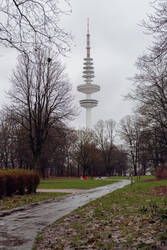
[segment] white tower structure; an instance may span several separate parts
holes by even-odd
[[[83,76],[85,83],[80,85],[78,85],[77,89],[78,91],[83,93],[86,94],[86,99],[80,100],[80,105],[86,109],[86,128],[90,129],[91,127],[91,109],[97,106],[98,105],[98,101],[94,99],[91,98],[91,94],[100,91],[100,86],[97,85],[92,83],[93,82],[94,74],[93,60],[90,56],[90,39],[89,24],[89,20],[88,18],[87,31],[87,46],[86,48],[87,52],[87,56],[84,60],[83,72]]]

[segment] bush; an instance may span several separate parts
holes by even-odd
[[[167,167],[164,165],[159,166],[156,170],[155,175],[158,180],[167,179]]]
[[[17,188],[17,179],[15,175],[10,171],[7,171],[5,175],[6,181],[5,186],[6,184],[6,196],[10,196],[16,192]]]
[[[17,188],[18,192],[20,195],[24,195],[26,191],[27,179],[24,171],[20,171],[20,173],[18,173],[17,178]]]
[[[33,193],[37,192],[36,191],[36,189],[40,181],[40,178],[38,174],[34,174],[34,172],[30,171],[27,179],[27,192],[28,194]]]
[[[6,182],[5,184],[6,180],[6,179],[4,175],[0,172],[0,198],[1,198],[5,195],[6,191]]]
[[[0,171],[0,198],[2,198],[4,196],[10,196],[17,193],[21,195],[23,195],[26,193],[30,194],[36,192],[36,189],[40,181],[40,179],[39,174],[33,171],[25,170],[2,170],[4,171]]]

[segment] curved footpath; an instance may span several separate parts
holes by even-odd
[[[129,180],[122,180],[122,181],[109,185],[92,189],[85,191],[85,190],[77,192],[42,203],[29,206],[25,206],[24,209],[17,209],[13,212],[4,213],[0,213],[0,249],[5,250],[28,250],[32,249],[34,239],[38,232],[42,230],[45,227],[54,222],[58,219],[74,210],[79,207],[84,205],[89,202],[107,194],[115,190],[123,187],[131,183]]]

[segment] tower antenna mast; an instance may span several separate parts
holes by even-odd
[[[88,35],[90,31],[89,24],[89,18],[87,18],[87,31]]]
[[[92,83],[93,81],[94,75],[93,58],[90,57],[90,30],[89,17],[87,20],[87,48],[86,46],[87,52],[87,56],[84,60],[83,72],[83,76],[85,83],[80,85],[78,85],[77,90],[82,93],[86,94],[86,99],[80,100],[80,105],[86,109],[86,128],[89,129],[91,128],[91,109],[97,106],[98,105],[98,101],[96,99],[92,99],[91,94],[100,91],[100,86]]]

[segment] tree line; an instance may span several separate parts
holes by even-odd
[[[153,42],[149,48],[144,54],[143,56],[138,57],[136,64],[137,72],[135,76],[131,79],[133,83],[133,90],[125,97],[135,102],[134,115],[124,117],[120,123],[120,133],[123,139],[128,144],[132,164],[135,175],[140,174],[142,169],[145,171],[151,167],[154,171],[160,165],[165,164],[167,160],[167,24],[167,1],[163,0],[157,0],[152,3],[153,11],[142,24],[149,34],[153,34]]]
[[[0,23],[0,44],[14,48],[18,51],[18,63],[11,77],[12,88],[8,91],[9,103],[0,111],[0,169],[13,168],[36,169],[44,176],[49,175],[113,175],[117,174],[122,175],[127,173],[136,175],[145,174],[149,170],[155,170],[159,164],[166,162],[167,142],[167,75],[166,71],[167,45],[166,34],[167,2],[163,0],[156,0],[153,4],[154,12],[142,24],[153,36],[154,40],[148,51],[142,56],[137,59],[137,73],[132,79],[134,86],[133,90],[125,98],[135,101],[136,105],[133,115],[124,117],[118,125],[117,133],[124,142],[124,146],[118,146],[114,143],[115,123],[112,119],[107,121],[98,121],[93,130],[76,130],[68,127],[68,121],[75,118],[77,113],[71,92],[71,85],[59,56],[64,54],[70,47],[70,34],[59,27],[59,19],[65,11],[60,8],[58,0],[45,1],[41,0],[37,2],[33,0],[18,1],[14,0],[1,1],[0,13],[3,17]],[[70,11],[70,1],[64,0],[65,7]]]
[[[0,149],[0,169],[13,169],[17,168],[24,169],[34,169],[41,173],[41,177],[58,176],[95,176],[126,175],[128,168],[128,160],[127,151],[122,148],[115,145],[113,139],[115,123],[111,120],[107,121],[99,121],[96,125],[94,130],[86,130],[88,129],[76,130],[68,127],[63,120],[60,121],[56,118],[53,124],[52,120],[47,132],[47,137],[41,138],[41,132],[42,128],[40,123],[37,131],[35,122],[30,120],[23,112],[18,118],[18,113],[13,108],[9,116],[9,107],[1,112],[0,123],[0,136],[1,140]],[[40,147],[40,155],[38,151],[34,151],[34,148],[39,150],[39,145],[37,144],[39,140],[42,141]],[[33,133],[31,133],[29,122],[31,122]],[[25,118],[25,126],[22,125]]]

